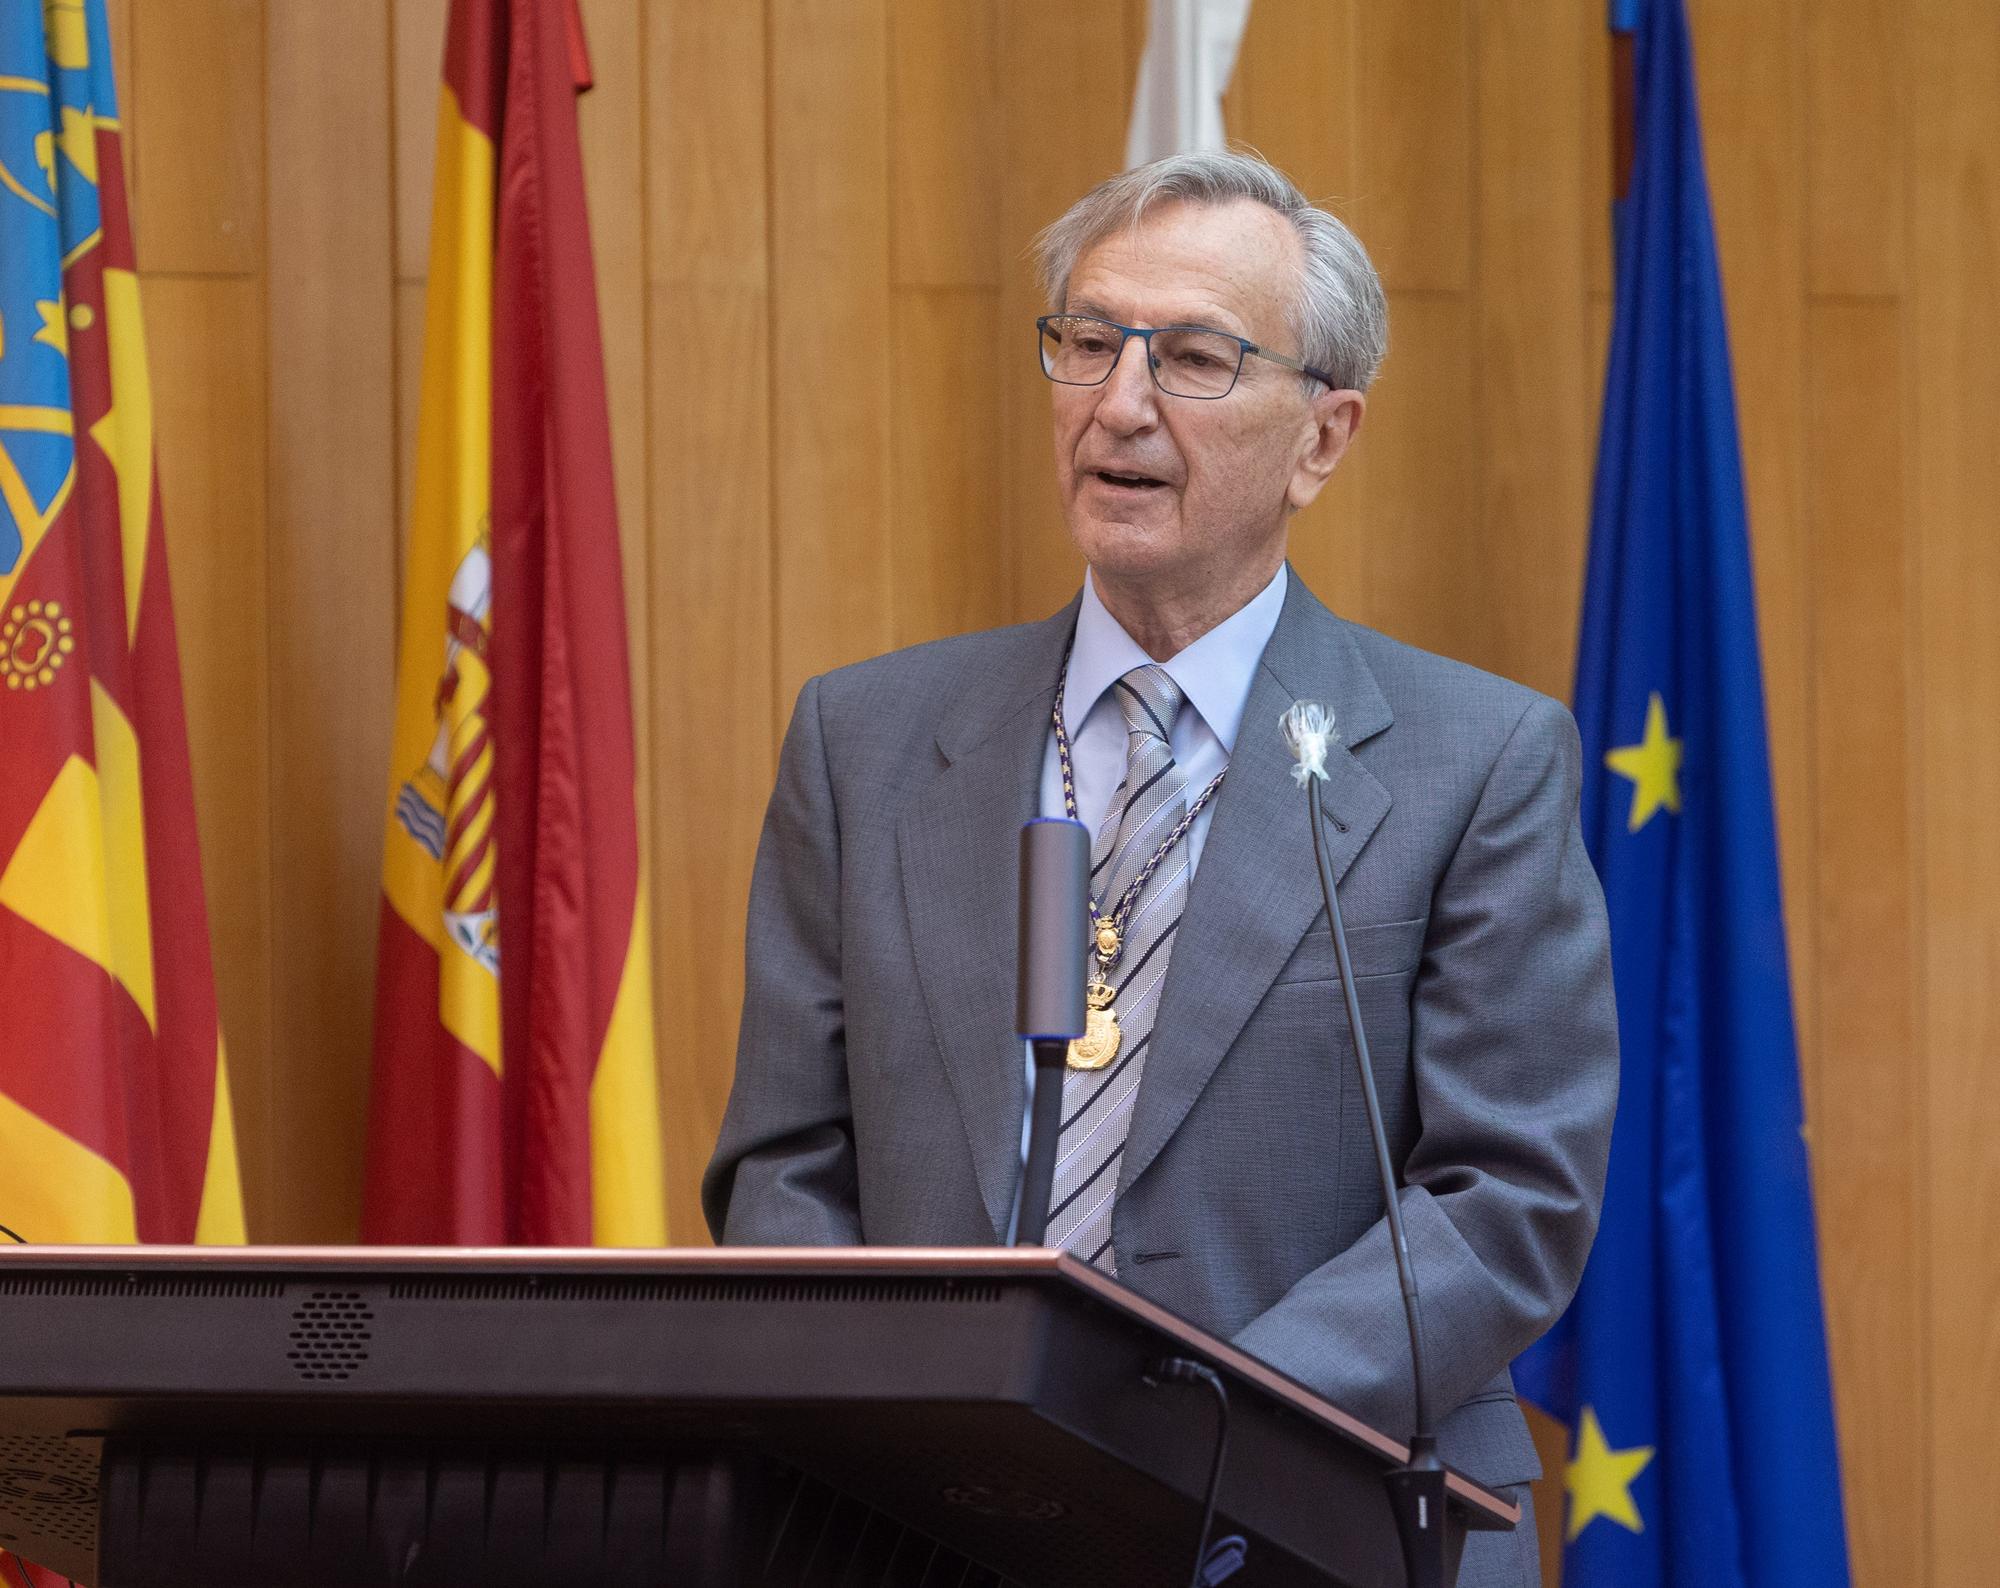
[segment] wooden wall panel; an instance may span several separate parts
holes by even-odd
[[[736,0],[691,0],[647,15],[646,101],[651,630],[648,634],[654,790],[651,837],[660,1044],[664,1069],[670,1239],[687,1245],[706,1241],[694,1190],[727,1102],[742,989],[743,924],[752,856],[774,769],[774,724],[791,703],[775,691],[771,479],[771,318],[765,14]]]
[[[1854,392],[1885,386],[1894,394],[1903,362],[1903,318],[1894,303],[1842,302],[1814,306],[1809,327],[1810,558],[1818,672],[1814,729],[1818,799],[1813,844],[1819,856],[1818,1105],[1809,1122],[1821,1232],[1830,1342],[1836,1364],[1856,1581],[1889,1583],[1924,1554],[1906,1522],[1923,1509],[1923,1472],[1906,1454],[1924,1446],[1927,1419],[1923,1310],[1925,1211],[1916,1166],[1925,1150],[1921,1090],[1911,1084],[1910,1063],[1920,1050],[1913,764],[1907,649],[1913,610],[1906,572],[1905,493],[1899,425],[1882,424],[1867,448],[1854,445]]]
[[[166,168],[142,214],[135,215],[137,256],[148,271],[239,275],[254,272],[262,263],[264,77],[260,0],[183,0],[171,7],[139,5],[131,12],[132,42],[127,54],[145,63],[147,76],[161,88],[146,116],[128,122],[127,148],[135,166],[153,163]],[[201,84],[200,94],[180,91],[180,84]]]
[[[372,998],[392,683],[395,475],[389,23],[387,4],[354,2],[339,6],[274,6],[267,11],[267,303],[270,327],[268,516],[273,982],[269,1149],[285,1170],[251,1214],[253,1236],[349,1240],[356,1234]]]
[[[888,454],[890,361],[886,0],[826,8],[809,0],[772,0],[771,58],[773,427],[777,668],[780,698],[787,702],[807,676],[887,649],[894,639]]]
[[[933,633],[1043,615],[1072,595],[1079,572],[1051,481],[1046,385],[1032,367],[1032,235],[1120,163],[1147,0],[674,0],[584,0],[599,86],[583,103],[650,849],[672,1238],[704,1240],[694,1193],[728,1090],[740,989],[744,898],[779,734],[806,673]],[[1954,1588],[1984,1572],[1979,1450],[2000,1411],[2000,1284],[1986,1255],[2000,1231],[2000,1177],[1985,1146],[1999,1128],[1999,827],[1988,814],[2000,690],[1991,434],[1999,417],[2000,26],[1982,0],[1784,0],[1760,8],[1690,0],[1742,415],[1791,937],[1858,1583]],[[139,230],[204,854],[255,1234],[296,1240],[351,1235],[358,1210],[397,558],[408,493],[444,0],[200,0],[165,8],[110,0]],[[1359,442],[1321,502],[1295,523],[1295,562],[1318,592],[1359,620],[1566,694],[1609,309],[1610,51],[1596,0],[1523,8],[1476,0],[1254,0],[1228,123],[1356,225],[1392,287],[1392,352]]]
[[[900,646],[1009,621],[1000,491],[999,398],[993,363],[1008,348],[1029,357],[1029,337],[1008,335],[998,321],[998,292],[992,289],[897,288],[894,297],[891,391],[893,431],[890,525],[892,637]]]
[[[1344,603],[1357,619],[1423,648],[1443,650],[1485,666],[1495,666],[1493,592],[1487,577],[1488,550],[1464,530],[1477,513],[1476,465],[1467,441],[1478,429],[1470,348],[1473,336],[1472,307],[1461,293],[1389,293],[1395,347],[1393,368],[1379,380],[1354,460],[1342,468],[1363,468],[1368,513],[1360,540],[1363,600]]]
[[[1909,93],[1907,70],[1908,5],[1889,0],[1819,0],[1805,11],[1806,168],[1803,174],[1810,290],[1818,294],[1893,295],[1902,292],[1906,224]]]
[[[1356,125],[1352,219],[1390,290],[1463,292],[1471,288],[1473,269],[1472,183],[1474,167],[1470,9],[1464,0],[1405,0],[1397,5],[1359,4],[1353,8],[1351,36]]]
[[[899,6],[890,12],[890,348],[889,352],[891,631],[897,645],[1006,622],[1010,613],[1000,472],[1003,372],[1015,375],[1032,355],[1032,332],[1002,322],[1000,240],[996,199],[1003,177],[998,108],[1001,96],[996,19],[989,10]]]
[[[2000,608],[2000,537],[1994,534],[1991,508],[2000,495],[2000,460],[1992,441],[2000,406],[2000,13],[1976,0],[1928,0],[1909,29],[1915,82],[1913,194],[1916,593],[1922,618],[1917,660],[1920,754],[1914,782],[1920,813],[1925,941],[1924,1021],[1927,1055],[1929,1243],[1928,1274],[1930,1424],[1928,1482],[1931,1578],[1939,1585],[1982,1581],[1991,1575],[1990,1496],[1995,1465],[1985,1443],[2000,1404],[2000,1266],[1992,1259],[2000,1218],[2000,1078],[2000,828],[1993,811],[2000,774],[2000,650],[1993,621]]]
[[[1584,545],[1575,528],[1588,520],[1591,446],[1599,393],[1584,383],[1585,318],[1574,310],[1584,299],[1586,233],[1604,226],[1603,210],[1585,203],[1586,70],[1600,0],[1549,0],[1531,9],[1487,0],[1474,6],[1474,121],[1479,129],[1474,182],[1474,373],[1476,437],[1468,436],[1478,471],[1477,535],[1460,537],[1489,594],[1493,667],[1557,698],[1568,698],[1572,682]],[[1535,568],[1535,579],[1511,578],[1508,564]]]

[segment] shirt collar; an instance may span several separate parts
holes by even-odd
[[[1162,664],[1226,751],[1231,753],[1256,668],[1277,624],[1287,589],[1288,570],[1282,564],[1269,583],[1239,610]],[[1105,608],[1086,574],[1066,676],[1064,709],[1065,731],[1073,739],[1104,692],[1124,673],[1154,661]]]

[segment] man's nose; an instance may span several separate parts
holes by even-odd
[[[1099,422],[1124,434],[1140,430],[1156,421],[1158,392],[1150,366],[1150,349],[1145,339],[1129,335],[1102,387],[1097,414]]]

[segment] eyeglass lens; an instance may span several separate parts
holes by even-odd
[[[1235,382],[1242,357],[1242,344],[1232,336],[1210,331],[1170,328],[1152,331],[1149,340],[1153,373],[1159,387],[1171,395],[1213,399],[1227,393]],[[1093,317],[1051,315],[1041,334],[1043,368],[1051,379],[1065,384],[1096,385],[1107,379],[1123,346],[1123,333],[1118,327]]]

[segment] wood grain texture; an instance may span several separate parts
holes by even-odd
[[[1022,86],[1000,79],[996,16],[990,7],[898,5],[888,12],[892,282],[897,285],[997,288],[1001,276],[995,198],[1001,179],[1001,99]]]
[[[395,273],[400,282],[426,278],[445,32],[450,0],[392,0],[391,101],[393,122]]]
[[[270,326],[268,524],[272,877],[274,1067],[269,1149],[287,1166],[258,1215],[265,1227],[304,1240],[352,1239],[358,1226],[362,1135],[365,1107],[392,684],[395,479],[389,24],[385,3],[272,7],[267,14],[267,304]]]
[[[701,0],[650,13],[645,33],[650,521],[648,660],[654,790],[651,850],[670,1239],[683,1245],[707,1242],[695,1191],[727,1102],[742,987],[744,916],[755,840],[775,769],[775,723],[782,712],[774,684],[770,381],[772,376],[765,15],[733,0]]]
[[[161,87],[145,117],[128,120],[126,147],[134,167],[159,167],[147,207],[136,216],[136,244],[141,262],[151,272],[245,276],[261,266],[263,202],[262,122],[264,111],[262,0],[181,0],[172,7],[137,5],[131,13],[131,57],[140,64],[138,73]]]
[[[1474,7],[1474,89],[1478,128],[1473,232],[1477,269],[1473,293],[1478,542],[1499,552],[1487,569],[1491,590],[1506,593],[1492,604],[1492,655],[1495,669],[1557,698],[1568,698],[1572,681],[1585,545],[1576,527],[1588,521],[1591,447],[1599,394],[1582,379],[1588,326],[1580,313],[1587,267],[1586,234],[1602,226],[1601,210],[1584,208],[1587,43],[1602,12],[1597,0],[1550,0],[1531,8],[1483,0]],[[1521,579],[1500,559],[1537,574]]]
[[[1815,305],[1809,320],[1811,591],[1815,619],[1817,808],[1813,844],[1819,856],[1816,1091],[1809,1126],[1832,1348],[1856,1582],[1893,1582],[1924,1550],[1906,1524],[1923,1507],[1923,1473],[1907,1454],[1924,1447],[1927,1423],[1923,1304],[1927,1219],[1920,1176],[1927,1126],[1910,1068],[1921,1052],[1913,736],[1907,652],[1916,614],[1906,570],[1905,485],[1900,424],[1881,424],[1868,447],[1855,446],[1852,392],[1901,385],[1905,325],[1896,304],[1866,302]]]
[[[999,335],[997,290],[897,288],[893,296],[892,463],[891,493],[892,625],[894,644],[906,645],[1008,621],[999,468],[998,390],[993,375],[994,348],[1007,340]]]
[[[1909,96],[1909,7],[1894,0],[1818,0],[1804,12],[1806,140],[1807,257],[1810,289],[1819,295],[1892,296],[1903,291],[1906,230]]]
[[[890,331],[886,8],[882,0],[826,8],[807,0],[771,0],[772,332],[776,364],[771,395],[778,691],[787,703],[807,677],[886,649],[893,641],[894,566],[889,525]]]
[[[1390,290],[1464,292],[1473,276],[1472,184],[1474,179],[1471,6],[1464,0],[1400,0],[1396,5],[1355,5],[1351,33],[1357,121],[1352,216]]]
[[[2000,1216],[2000,1071],[1993,1059],[2000,1046],[2000,823],[1993,818],[2000,783],[2000,646],[1994,639],[1994,613],[2000,610],[2000,539],[1992,530],[1992,504],[2000,494],[2000,458],[1991,441],[2000,407],[2000,310],[1993,284],[2000,276],[2000,13],[1976,0],[1933,0],[1919,7],[1911,31],[1915,95],[1913,189],[1916,594],[1922,618],[1916,665],[1921,750],[1914,785],[1920,805],[1928,1123],[1930,1420],[1927,1477],[1931,1582],[1941,1585],[1982,1581],[1991,1575],[1990,1504],[1994,1465],[1986,1443],[2000,1407],[2000,1266],[1992,1260]]]

